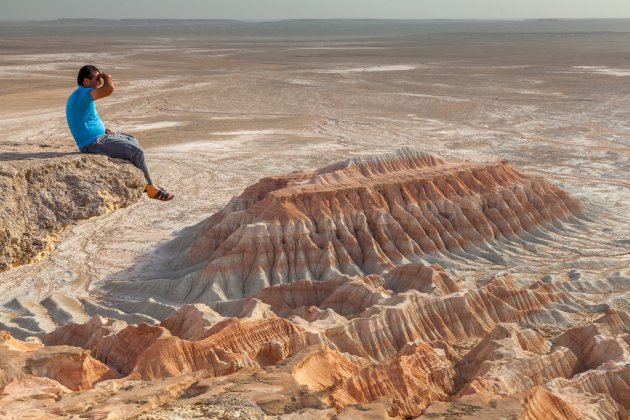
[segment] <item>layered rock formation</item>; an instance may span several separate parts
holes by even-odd
[[[205,417],[357,418],[462,417],[543,419],[627,418],[630,408],[630,317],[627,312],[629,280],[622,271],[598,283],[582,277],[577,269],[545,275],[549,262],[566,251],[572,264],[577,257],[567,238],[585,238],[574,233],[593,225],[578,200],[540,178],[522,175],[507,164],[449,163],[423,153],[405,150],[382,157],[353,160],[315,171],[268,178],[251,187],[219,213],[190,229],[160,250],[171,254],[159,277],[114,283],[110,288],[118,308],[106,308],[102,302],[64,300],[61,296],[51,295],[46,307],[69,308],[65,326],[33,324],[33,316],[16,317],[15,324],[42,331],[39,339],[21,341],[4,332],[0,337],[0,416],[19,411],[33,417],[137,418],[141,419]],[[512,273],[513,264],[536,261],[539,252],[550,254],[533,274]],[[15,301],[14,310],[32,313],[42,309],[24,301]],[[130,300],[152,294],[151,300]]]
[[[263,179],[236,197],[221,211],[189,230],[166,248],[173,256],[154,278],[132,284],[113,285],[111,290],[156,295],[174,302],[210,302],[250,296],[265,287],[300,280],[324,280],[346,275],[384,274],[399,266],[411,263],[439,262],[448,266],[474,261],[503,265],[528,250],[529,243],[544,244],[552,233],[562,231],[564,222],[579,224],[581,219],[586,220],[578,200],[543,179],[521,174],[506,162],[490,164],[447,162],[431,155],[409,149],[402,149],[390,155],[353,159],[310,172],[297,172]]]
[[[0,271],[36,260],[51,250],[64,227],[80,220],[100,215],[112,210],[132,204],[140,197],[144,181],[141,172],[132,166],[121,161],[116,162],[104,156],[75,154],[57,158],[29,160],[3,161],[0,167],[0,192],[2,199],[0,206]]]

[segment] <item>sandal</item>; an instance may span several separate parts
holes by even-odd
[[[147,191],[147,187],[145,186],[143,190],[144,193],[148,192]],[[164,190],[165,189],[160,186],[157,186],[158,189]]]
[[[160,187],[157,193],[153,196],[149,196],[149,198],[156,199],[162,201],[169,201],[173,199],[174,198],[174,194],[167,192],[167,191]]]

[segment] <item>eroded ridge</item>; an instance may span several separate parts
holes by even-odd
[[[382,274],[407,263],[438,262],[445,266],[475,262],[505,266],[513,259],[521,260],[535,244],[542,247],[550,244],[572,224],[578,224],[587,219],[578,200],[544,179],[521,174],[506,162],[495,163],[447,162],[426,153],[406,148],[390,154],[368,158],[357,158],[331,165],[319,170],[265,178],[236,197],[221,211],[186,232],[166,248],[174,255],[153,278],[131,284],[112,284],[113,290],[159,295],[172,302],[210,302],[250,296],[265,287],[302,279],[323,280],[345,275]]]
[[[18,341],[6,333],[0,333],[0,415],[27,408],[33,417],[48,415],[97,417],[105,413],[121,417],[145,414],[150,418],[163,418],[181,412],[227,409],[238,395],[237,410],[256,411],[252,416],[310,413],[317,418],[330,418],[339,412],[351,413],[355,406],[375,418],[417,416],[424,413],[436,416],[460,411],[535,419],[550,413],[557,418],[623,418],[628,415],[630,383],[630,318],[627,313],[592,303],[588,292],[578,298],[563,290],[571,280],[525,285],[512,275],[496,276],[478,290],[458,290],[461,280],[449,277],[441,267],[414,264],[388,276],[344,277],[321,281],[304,280],[265,288],[252,297],[226,302],[216,302],[213,308],[203,304],[188,304],[157,325],[137,324],[95,316],[87,323],[65,325],[37,340]],[[391,288],[409,287],[398,294]]]

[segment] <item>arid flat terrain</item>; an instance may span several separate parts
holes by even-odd
[[[324,408],[374,402],[360,384],[388,375],[376,368],[396,369],[434,358],[435,363],[423,367],[432,378],[430,399],[414,402],[405,394],[383,394],[403,401],[394,412],[382,400],[366,409],[374,415],[416,415],[432,401],[493,391],[502,397],[497,410],[537,419],[534,408],[513,409],[522,398],[551,406],[561,388],[580,389],[571,382],[535,388],[556,377],[566,381],[602,365],[581,354],[565,360],[564,349],[576,350],[587,339],[569,328],[586,328],[605,314],[615,339],[616,361],[627,367],[629,322],[622,329],[630,307],[630,20],[600,21],[444,22],[428,21],[294,21],[270,23],[142,21],[63,21],[35,23],[0,23],[0,171],[25,170],[78,153],[65,123],[65,101],[76,85],[76,73],[83,64],[93,64],[114,77],[115,94],[96,103],[107,128],[135,135],[144,147],[154,180],[177,195],[167,204],[143,197],[135,204],[65,226],[37,261],[0,272],[0,327],[18,337],[43,336],[66,324],[91,322],[90,335],[98,329],[93,315],[153,323],[188,316],[216,321],[194,325],[207,332],[223,317],[267,319],[267,309],[310,344],[326,347],[316,351],[287,340],[282,351],[266,348],[265,359],[229,361],[273,382],[290,374],[313,392],[327,392],[316,418],[325,418]],[[396,153],[404,146],[470,168],[507,161],[526,178],[544,179],[580,202],[581,224],[559,213],[541,222],[541,234],[504,242],[495,236],[481,246],[468,232],[461,237],[479,246],[477,259],[445,247],[451,254],[421,260],[442,265],[429,276],[454,279],[457,289],[447,287],[436,296],[493,295],[499,289],[510,295],[545,283],[536,300],[553,306],[524,305],[518,315],[503,316],[450,335],[412,332],[413,350],[399,342],[383,354],[354,352],[348,343],[327,346],[309,336],[342,324],[347,337],[355,337],[344,321],[393,310],[405,290],[394,287],[388,273],[400,263],[383,247],[387,263],[362,261],[354,276],[383,275],[383,283],[363,279],[372,288],[362,306],[345,311],[341,305],[310,301],[301,312],[276,309],[273,299],[257,298],[270,308],[247,301],[214,305],[221,300],[250,297],[277,282],[243,277],[243,294],[228,292],[212,265],[224,235],[236,225],[228,223],[212,241],[204,236],[219,218],[207,219],[262,178],[315,170],[347,159]],[[479,368],[491,346],[488,339],[538,342],[517,351],[541,358],[529,364],[554,365],[545,358],[558,359],[557,377],[547,373],[527,383],[519,376],[508,385],[487,385],[491,379],[522,368],[512,364]],[[150,381],[166,377],[141,364],[138,359],[95,369],[103,375],[82,384],[84,390],[101,380],[125,377]],[[315,384],[303,382],[314,373],[291,367],[297,353],[350,373]],[[254,402],[248,415],[292,412],[268,407],[252,385],[248,391]],[[103,344],[78,344],[63,330],[45,344],[68,344],[103,353]],[[207,290],[195,296],[175,283],[212,277]],[[279,276],[288,281],[325,280],[337,288],[332,275],[318,276],[315,269],[308,275]],[[172,322],[164,328],[183,340],[195,341]],[[190,384],[216,379],[192,378],[189,368],[176,371]],[[428,410],[436,416],[454,408],[442,401]],[[592,418],[604,418],[612,409],[587,407]],[[384,243],[377,235],[380,215],[367,224],[377,243]],[[293,360],[277,372],[261,369],[281,360]],[[213,308],[192,309],[174,311],[186,303],[204,303]],[[271,221],[242,215],[242,225]],[[423,174],[438,183],[451,172]],[[613,396],[614,404],[628,410],[629,400]],[[328,387],[340,380],[348,381],[333,392]],[[627,368],[615,380],[629,382]],[[152,290],[138,284],[169,284]],[[195,330],[199,344],[210,336]],[[258,264],[243,258],[238,267]],[[389,203],[380,207],[385,215],[393,209]],[[481,188],[473,193],[483,197],[489,192]],[[413,304],[429,298],[419,293]],[[5,407],[19,407],[18,402],[5,402]],[[559,412],[579,414],[564,406]],[[345,300],[364,295],[339,295]],[[407,384],[424,382],[414,376]],[[317,176],[306,183],[320,185]],[[475,205],[488,198],[473,198]],[[520,328],[503,325],[514,321]]]

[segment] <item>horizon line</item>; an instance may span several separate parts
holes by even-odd
[[[221,21],[245,23],[271,23],[297,21],[398,21],[402,22],[419,21],[458,21],[481,22],[485,21],[504,22],[531,21],[564,21],[609,20],[630,20],[630,16],[626,17],[538,17],[516,18],[293,18],[271,19],[248,19],[226,18],[103,18],[81,17],[63,17],[52,19],[0,19],[0,22],[21,23],[72,21],[162,21],[168,22],[183,21],[208,22],[217,22]]]

